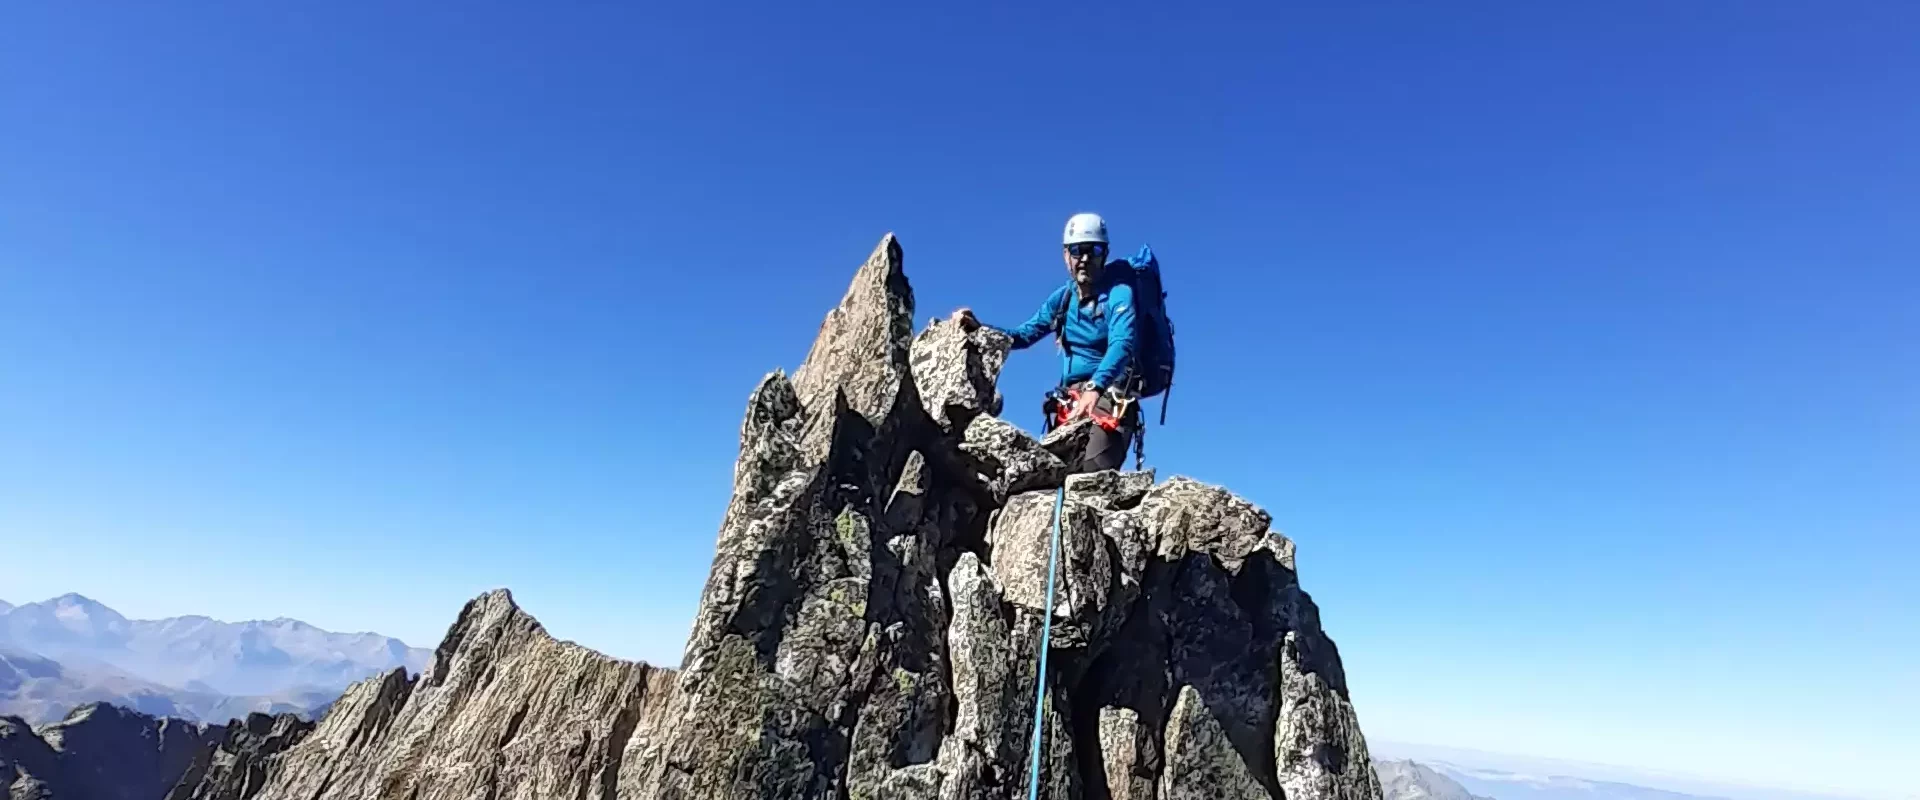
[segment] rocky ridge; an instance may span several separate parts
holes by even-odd
[[[614,659],[550,636],[501,589],[470,601],[418,676],[399,668],[351,687],[308,739],[285,752],[262,800],[501,798],[879,798],[977,800],[1026,796],[1041,626],[1053,628],[1043,698],[1042,797],[1104,800],[1250,798],[1377,800],[1382,794],[1349,699],[1337,651],[1295,575],[1293,543],[1271,529],[1268,513],[1223,489],[1184,478],[1115,471],[1067,477],[1060,455],[1087,433],[1072,425],[1039,440],[1001,419],[997,379],[1010,345],[1002,334],[933,322],[916,335],[901,245],[889,234],[859,269],[798,371],[765,375],[746,402],[732,492],[680,671]],[[1055,614],[1045,619],[1046,565],[1055,500],[1062,506]]]
[[[79,707],[61,721],[34,728],[18,717],[0,717],[0,786],[11,800],[158,800],[163,797],[181,800],[246,800],[263,785],[273,765],[269,749],[289,746],[314,725],[287,713],[273,717],[257,713],[230,725],[211,725],[148,715],[101,702]],[[246,775],[236,778],[203,765],[234,763]]]
[[[315,729],[316,724],[292,714],[269,715],[254,713],[223,727],[223,736],[200,750],[163,800],[248,800],[258,793],[279,770],[286,751],[301,741]]]

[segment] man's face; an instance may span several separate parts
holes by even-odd
[[[1107,246],[1099,243],[1076,243],[1065,247],[1063,254],[1067,270],[1076,281],[1082,283],[1089,283],[1098,277],[1106,259]]]

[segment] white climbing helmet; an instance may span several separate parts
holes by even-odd
[[[1079,213],[1073,215],[1067,222],[1063,237],[1063,245],[1090,242],[1108,244],[1107,226],[1103,218],[1093,213]]]

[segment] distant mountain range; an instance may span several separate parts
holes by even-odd
[[[1372,762],[1383,787],[1383,800],[1727,800],[1719,796],[1689,794],[1613,781],[1604,781],[1561,775],[1539,775],[1455,764],[1443,761],[1420,762],[1408,759],[1376,759]]]
[[[201,616],[132,621],[105,605],[75,593],[16,607],[0,600],[0,715],[13,714],[35,724],[61,719],[70,709],[92,702],[107,702],[151,714],[218,723],[249,712],[316,714],[353,682],[401,666],[418,673],[432,653],[374,633],[333,633],[292,619],[228,623]]]
[[[1444,762],[1434,762],[1429,766],[1464,788],[1504,800],[1727,800],[1718,796],[1690,794],[1613,781],[1596,780],[1562,775],[1536,775],[1502,770],[1470,767]]]
[[[1463,748],[1369,740],[1376,773],[1382,780],[1384,800],[1464,800],[1468,797],[1497,800],[1848,800],[1847,796],[1692,777],[1621,766],[1498,753]]]
[[[245,717],[250,710],[269,714],[292,713],[311,718],[333,701],[340,692],[324,689],[294,691],[275,696],[236,696],[164,686],[104,666],[73,668],[44,657],[0,646],[0,715],[15,715],[34,725],[60,719],[77,707],[98,701],[157,717],[212,722]]]

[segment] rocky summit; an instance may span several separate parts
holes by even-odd
[[[1003,334],[935,321],[917,333],[900,243],[889,234],[866,259],[794,374],[768,373],[747,398],[731,495],[680,670],[623,661],[551,637],[502,590],[471,600],[417,677],[400,668],[350,688],[308,738],[286,752],[259,797],[267,800],[533,798],[652,800],[807,798],[970,800],[1026,797],[1043,625],[1051,628],[1041,707],[1040,797],[1103,800],[1251,798],[1374,800],[1382,796],[1336,652],[1295,572],[1294,549],[1262,509],[1216,485],[1122,470],[1067,477],[1061,456],[1087,433],[1073,425],[1039,439],[1002,419],[997,380],[1010,346]],[[1054,613],[1045,615],[1048,556],[1056,499],[1061,508]]]

